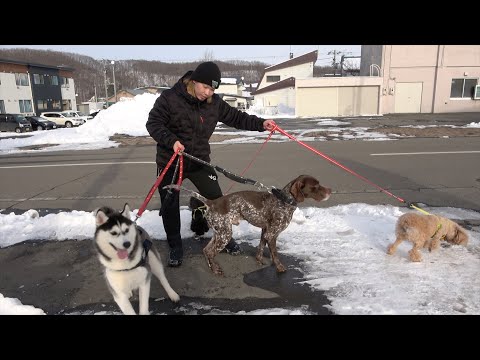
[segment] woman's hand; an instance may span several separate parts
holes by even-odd
[[[181,143],[179,142],[181,141],[176,141],[173,146],[174,153],[175,152],[180,151],[178,152],[183,152],[185,149],[184,145]]]
[[[265,130],[271,131],[277,126],[275,122],[272,120],[266,120],[263,122],[263,126]]]

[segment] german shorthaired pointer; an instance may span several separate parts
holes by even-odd
[[[251,224],[262,229],[261,238],[256,257],[258,263],[263,265],[263,253],[265,244],[268,244],[272,261],[279,273],[285,272],[286,268],[280,262],[276,247],[276,242],[278,235],[288,227],[298,203],[302,202],[307,198],[312,198],[317,201],[328,200],[332,189],[321,186],[314,177],[307,175],[301,175],[287,184],[282,190],[275,189],[274,193],[255,191],[241,191],[229,194],[213,200],[209,200],[195,192],[176,185],[168,185],[164,188],[182,189],[191,193],[206,204],[207,209],[204,215],[214,232],[213,237],[203,250],[205,257],[210,268],[216,275],[224,275],[221,267],[214,260],[215,256],[222,251],[232,236],[232,224],[238,225],[241,220],[245,220]]]

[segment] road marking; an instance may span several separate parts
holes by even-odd
[[[154,162],[110,162],[106,163],[85,163],[65,164],[61,164],[39,165],[28,165],[8,166],[4,166],[0,167],[0,169],[7,169],[28,168],[33,168],[54,167],[60,167],[81,166],[85,166],[106,165],[114,165],[135,164],[157,164]]]
[[[465,154],[480,153],[480,151],[452,151],[450,152],[421,152],[401,153],[374,153],[369,155],[374,156],[388,156],[407,155],[426,155],[447,154]]]
[[[69,200],[89,200],[104,199],[102,200],[109,199],[144,199],[144,195],[105,195],[103,196],[76,196],[54,197],[44,197],[22,198],[15,199],[13,198],[0,198],[0,202],[14,202],[35,201],[46,201]],[[155,194],[151,198],[159,198],[159,195]]]

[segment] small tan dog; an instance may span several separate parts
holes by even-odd
[[[466,246],[468,242],[468,235],[465,229],[456,223],[444,217],[435,215],[427,215],[412,213],[405,213],[397,220],[396,227],[396,241],[392,244],[388,246],[387,254],[393,255],[401,242],[407,240],[413,243],[413,247],[409,252],[410,261],[418,262],[423,260],[419,249],[427,248],[431,251],[438,248],[442,239],[453,244]]]

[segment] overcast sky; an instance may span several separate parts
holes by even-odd
[[[154,60],[166,62],[186,62],[202,60],[207,54],[212,56],[215,60],[220,60],[224,61],[231,60],[260,61],[269,64],[274,64],[287,60],[291,51],[295,57],[314,50],[319,50],[316,66],[330,64],[333,58],[333,51],[341,52],[335,61],[339,62],[341,54],[360,56],[361,45],[0,45],[0,48],[27,48],[68,52],[90,56],[95,59],[124,60],[134,59],[147,60]]]

